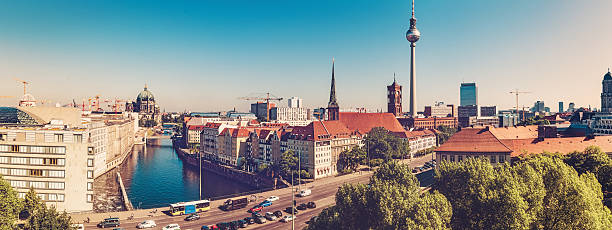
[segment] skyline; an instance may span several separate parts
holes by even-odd
[[[135,99],[146,83],[165,111],[211,111],[237,109],[246,112],[249,103],[236,98],[267,91],[284,98],[301,97],[308,108],[325,107],[328,99],[332,56],[336,59],[336,89],[340,108],[362,107],[386,110],[386,86],[393,82],[393,73],[397,73],[397,81],[405,87],[404,94],[409,93],[410,46],[405,37],[411,15],[411,1],[370,2],[366,1],[338,2],[279,2],[251,3],[247,1],[172,4],[131,2],[112,6],[87,2],[63,1],[38,3],[32,8],[27,2],[7,3],[0,10],[0,56],[0,95],[17,97],[0,100],[1,106],[14,106],[22,93],[22,86],[12,78],[31,81],[27,91],[39,99],[68,103],[101,94],[103,98]],[[415,1],[418,26],[424,37],[417,45],[417,112],[439,100],[449,104],[458,104],[460,82],[477,82],[480,105],[497,105],[501,110],[514,107],[514,96],[508,92],[516,88],[534,93],[520,96],[521,106],[532,106],[536,100],[544,100],[548,107],[555,108],[558,101],[573,102],[578,106],[600,107],[601,80],[612,63],[612,48],[609,44],[612,22],[604,19],[612,3],[601,0],[572,5],[570,1],[537,1],[490,2],[484,1],[445,2]],[[403,110],[408,112],[409,100],[404,97]]]

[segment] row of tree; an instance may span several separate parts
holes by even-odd
[[[595,147],[585,149],[585,153],[574,153],[564,157],[543,154],[523,159],[511,165],[507,163],[494,166],[485,159],[477,158],[470,158],[460,162],[440,162],[435,178],[435,182],[430,191],[421,192],[416,179],[407,165],[398,164],[392,161],[383,164],[373,175],[369,184],[344,184],[336,194],[336,205],[324,209],[317,219],[309,224],[308,229],[612,229],[612,215],[609,208],[603,205],[605,187],[610,184],[609,158]]]
[[[70,224],[71,218],[64,212],[59,212],[53,207],[47,207],[38,196],[32,188],[28,193],[27,192],[24,199],[18,198],[17,193],[6,180],[5,181],[0,174],[0,230],[18,229],[31,230],[56,230],[73,229]],[[17,225],[16,220],[25,220],[21,224]]]

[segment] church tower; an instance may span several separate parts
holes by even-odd
[[[332,59],[332,78],[331,82],[330,99],[329,101],[327,110],[328,114],[328,119],[326,120],[339,120],[339,106],[337,102],[335,90],[335,86],[334,65],[334,59]]]
[[[601,105],[601,111],[607,113],[612,113],[612,74],[608,68],[608,72],[604,75],[604,78],[602,82]]]
[[[397,83],[395,77],[395,73],[394,75],[394,80],[392,84],[388,86],[387,85],[388,107],[388,113],[392,113],[396,117],[402,114],[402,86]]]

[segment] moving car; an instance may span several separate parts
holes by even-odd
[[[243,198],[230,199],[226,200],[222,206],[221,207],[223,210],[228,211],[239,209],[246,207],[248,203],[248,198],[246,197],[241,197]]]
[[[265,200],[259,204],[259,206],[266,207],[270,206],[271,204],[272,206],[272,202],[267,200]]]
[[[102,228],[112,227],[116,227],[120,226],[120,223],[119,218],[106,218],[98,224],[97,223],[97,227]]]
[[[277,217],[271,212],[266,212],[265,214],[265,218],[271,221],[273,221],[277,219]]]
[[[135,226],[139,229],[150,228],[152,228],[156,227],[156,224],[154,220],[146,220],[142,222],[136,225],[138,226]]]
[[[283,214],[282,211],[278,210],[274,212],[274,215],[278,218],[282,217]]]
[[[162,230],[180,230],[180,226],[177,224],[170,224],[162,228]]]
[[[307,209],[307,205],[304,203],[302,203],[296,207],[298,208],[296,209],[301,210],[306,210]]]
[[[310,202],[308,202],[307,205],[308,208],[316,208],[316,204],[312,201]]]
[[[192,221],[200,219],[200,216],[196,213],[194,213],[190,215],[185,218],[185,221]]]
[[[304,189],[303,191],[302,189],[298,195],[300,197],[305,197],[311,195],[311,190],[309,189]]]
[[[297,218],[294,217],[296,216],[290,215],[285,215],[287,216],[283,217],[284,218],[280,220],[283,222],[289,222]]]
[[[266,199],[266,201],[270,201],[271,202],[279,200],[279,197],[275,196],[270,196],[270,197]]]
[[[248,212],[255,213],[261,211],[263,208],[263,206],[257,205],[252,208],[248,210],[250,211]]]
[[[247,221],[246,221],[243,219],[239,220],[238,219],[239,226],[240,228],[244,228],[248,227],[248,225]]]
[[[83,224],[73,224],[70,226],[77,230],[83,230],[85,229]]]
[[[288,207],[285,209],[285,213],[286,212],[290,214],[294,214],[294,215],[298,213],[298,210],[294,208],[290,207]],[[293,208],[293,213],[292,211]]]

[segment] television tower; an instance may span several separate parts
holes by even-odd
[[[419,40],[420,36],[420,32],[416,27],[416,19],[414,15],[414,0],[412,0],[412,16],[410,20],[410,27],[406,34],[406,39],[410,42],[411,52],[410,75],[410,106],[409,113],[411,117],[416,117],[417,112],[416,109],[416,88],[415,57],[415,43]]]

